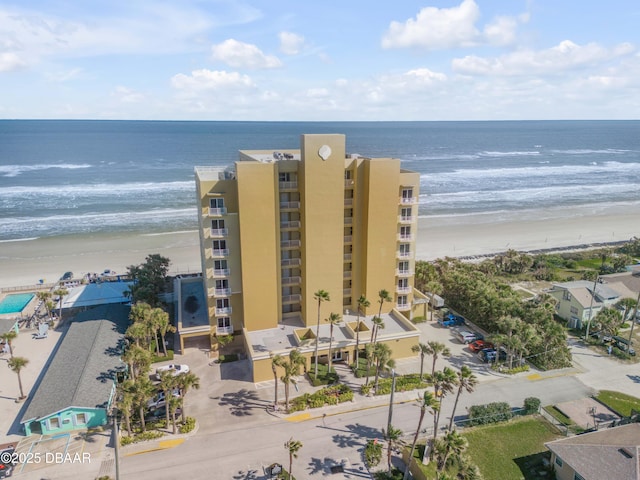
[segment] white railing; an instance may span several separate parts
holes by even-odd
[[[209,207],[209,216],[215,216],[226,215],[227,211],[228,210],[224,207],[221,207],[217,208]]]
[[[405,311],[410,310],[411,306],[410,304],[398,304],[397,303],[396,308],[398,311]]]
[[[210,288],[209,290],[209,294],[210,296],[219,297],[226,297],[231,296],[231,289],[229,288]]]
[[[344,224],[347,225],[351,225],[353,222],[353,217],[345,217],[344,220]]]
[[[408,286],[397,286],[396,291],[398,293],[411,293],[412,289],[412,287]]]
[[[354,180],[352,179],[345,179],[344,183],[345,185],[345,187],[353,187],[354,183]]]
[[[230,269],[214,269],[213,272],[213,276],[216,277],[226,277],[230,275]]]
[[[396,271],[396,275],[399,276],[409,276],[413,275],[413,271],[412,271],[408,269],[397,269]]]
[[[300,284],[301,282],[301,277],[297,276],[293,277],[283,277],[282,280],[282,285],[289,285]]]
[[[281,248],[298,247],[300,247],[301,243],[301,241],[299,240],[283,240],[285,241],[281,241],[280,246],[281,244]]]
[[[400,215],[399,217],[398,215],[398,221],[401,223],[413,223],[415,217],[413,216],[404,216]]]
[[[343,255],[344,261],[351,261],[352,259],[352,255],[351,253],[347,253]]]
[[[226,237],[228,234],[228,229],[226,228],[217,229],[211,228],[211,237]]]
[[[397,253],[397,257],[400,258],[410,258],[413,256],[411,251],[398,251]]]
[[[344,205],[347,206],[352,206],[353,204],[353,198],[345,198],[344,201]]]
[[[299,209],[300,207],[300,202],[280,202],[280,208],[283,209]]]
[[[405,204],[413,204],[417,203],[417,197],[400,197],[400,203]]]
[[[216,307],[215,310],[215,315],[218,316],[223,315],[227,315],[232,313],[232,307],[228,306],[230,307]]]
[[[289,267],[300,266],[301,264],[301,259],[299,258],[295,258],[291,259],[282,259],[281,262],[281,266],[284,267]]]
[[[282,318],[291,320],[293,319],[300,320],[302,319],[301,312],[299,311],[293,311],[295,312],[290,312],[282,313]]]
[[[281,229],[294,228],[300,228],[300,221],[283,221],[285,222],[281,222],[280,225]]]
[[[286,295],[282,297],[282,303],[291,303],[300,302],[301,300],[301,295],[299,294],[294,294],[292,295]]]
[[[412,241],[413,239],[413,235],[411,234],[399,234],[398,237],[399,240],[406,241]]]
[[[227,249],[212,249],[212,256],[215,257],[225,257],[229,255],[229,250]]]
[[[352,273],[349,269],[348,271],[344,271],[343,274],[343,278],[350,278],[352,275]]]
[[[298,182],[296,181],[290,181],[286,182],[279,182],[279,188],[282,189],[297,189],[298,187]]]
[[[351,243],[352,241],[352,236],[344,236],[344,243]]]
[[[233,332],[233,327],[231,326],[227,326],[223,327],[217,326],[216,331],[217,334],[220,335],[232,334]]]

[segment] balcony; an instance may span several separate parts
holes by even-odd
[[[417,202],[417,197],[400,197],[400,203],[404,205],[409,205],[416,204]]]
[[[352,259],[352,253],[347,253],[343,255],[343,259],[345,262],[353,260]]]
[[[347,225],[352,225],[353,223],[353,217],[344,217],[344,224]]]
[[[232,307],[228,306],[230,307],[216,307],[215,310],[215,315],[218,316],[225,316],[231,314],[232,310]]]
[[[228,277],[230,274],[230,269],[214,269],[213,272],[213,277]]]
[[[302,245],[300,240],[284,240],[280,242],[281,249],[282,248],[298,248]]]
[[[299,229],[300,227],[301,222],[299,221],[285,221],[280,223],[280,228],[283,229]]]
[[[411,251],[398,251],[397,253],[397,257],[400,258],[412,258],[412,256],[413,256]]]
[[[411,234],[399,234],[398,236],[398,240],[403,241],[412,241],[413,239],[413,235]]]
[[[411,309],[411,305],[409,304],[404,303],[402,304],[396,304],[396,309],[399,311],[407,311]]]
[[[349,269],[348,271],[344,271],[343,274],[343,278],[351,278],[352,274],[352,273]]]
[[[408,286],[397,286],[396,288],[396,292],[402,294],[404,294],[411,293],[412,289],[412,287]]]
[[[231,326],[226,326],[220,327],[222,326],[217,326],[216,330],[216,334],[219,335],[224,335],[233,334],[233,327]]]
[[[299,258],[294,258],[290,259],[282,259],[281,262],[281,267],[287,268],[290,267],[297,267],[301,265],[301,259]]]
[[[415,219],[415,217],[413,216],[407,216],[399,215],[398,218],[399,223],[407,224],[409,223],[413,223]]]
[[[353,198],[345,198],[344,201],[344,205],[345,207],[354,205],[353,204]]]
[[[227,237],[228,235],[228,229],[226,228],[216,229],[212,228],[210,231],[210,234],[212,238],[219,237]]]
[[[209,296],[220,297],[227,297],[231,296],[231,289],[229,288],[209,288],[208,290]]]
[[[280,202],[280,209],[284,210],[289,209],[299,209],[300,207],[300,202]]]
[[[209,207],[209,216],[217,216],[226,215],[228,210],[224,207],[217,208]]]
[[[283,277],[282,280],[282,285],[297,285],[301,284],[301,277],[297,276],[293,277]]]
[[[297,190],[298,188],[298,182],[296,181],[287,181],[283,182],[279,182],[279,189],[282,190]]]
[[[352,236],[348,235],[349,236],[344,236],[344,242],[345,244],[349,244],[352,243]]]
[[[407,277],[413,275],[413,271],[409,269],[397,269],[396,271],[396,275],[402,277]]]
[[[229,254],[229,250],[227,249],[212,249],[212,257],[227,257]]]
[[[346,188],[353,188],[355,183],[353,179],[345,179],[344,183]]]
[[[282,297],[282,302],[283,304],[294,303],[298,303],[302,300],[300,299],[302,298],[300,294],[295,294],[291,295],[286,295]]]
[[[344,297],[348,297],[351,296],[352,289],[350,288],[346,289],[343,289],[343,295]]]
[[[282,319],[285,320],[297,321],[301,322],[302,320],[301,312],[299,311],[296,311],[292,312],[288,312],[282,313]]]

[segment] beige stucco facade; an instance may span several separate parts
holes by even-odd
[[[329,293],[330,300],[322,304],[321,321],[325,322],[330,313],[347,314],[357,312],[357,298],[363,294],[370,300],[371,306],[365,314],[370,316],[378,311],[378,292],[385,288],[392,296],[394,301],[383,304],[382,313],[395,312],[410,318],[414,309],[413,286],[415,239],[417,229],[419,174],[402,170],[398,158],[365,158],[346,154],[346,138],[341,134],[302,135],[300,150],[240,151],[239,160],[227,169],[196,167],[196,176],[203,276],[205,280],[210,319],[212,347],[216,336],[234,333],[238,335],[279,328],[284,325],[315,327],[319,309],[313,293],[323,289]],[[263,366],[265,352],[252,352],[249,341],[244,341],[247,352],[253,359],[255,381],[271,378],[271,365]],[[412,355],[409,347],[400,343],[393,349],[395,357]]]

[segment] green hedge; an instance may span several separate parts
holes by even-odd
[[[328,405],[335,405],[353,400],[353,393],[346,384],[340,384],[324,388],[312,394],[306,393],[303,395],[292,400],[290,406],[289,412],[301,411],[309,408],[319,408]]]
[[[367,376],[367,359],[361,355],[358,360],[358,364],[357,369],[355,363],[350,365],[351,369],[354,373],[357,378],[363,378]],[[369,376],[371,377],[375,376],[375,366],[372,365],[369,370]]]
[[[179,428],[180,433],[184,433],[183,434],[191,432],[195,427],[196,422],[194,418],[192,417],[187,417],[185,421]]]
[[[474,405],[469,410],[469,418],[470,420],[469,425],[482,425],[510,420],[514,416],[508,403],[504,402],[494,402],[484,405]]]
[[[395,392],[400,392],[426,388],[431,384],[420,378],[420,374],[408,374],[406,375],[396,376],[396,385]],[[376,395],[391,394],[392,378],[385,378],[383,379],[379,379],[378,384],[378,388],[375,392]]]

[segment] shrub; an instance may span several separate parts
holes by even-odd
[[[179,428],[180,433],[184,433],[183,434],[191,432],[195,427],[196,422],[195,418],[191,417],[187,417],[185,421]]]
[[[236,354],[227,354],[225,355],[219,355],[218,362],[216,363],[221,363],[219,364],[233,362],[238,360],[238,355]]]
[[[413,324],[422,323],[426,322],[426,317],[424,316],[415,316],[412,320]]]
[[[135,437],[133,436],[122,436],[120,440],[120,445],[122,446],[126,446],[135,442]]]
[[[529,397],[524,400],[524,405],[525,413],[527,414],[531,414],[538,413],[540,408],[541,402],[539,398],[535,397]]]
[[[380,463],[382,456],[382,445],[375,440],[369,440],[366,445],[365,450],[365,460],[368,467],[371,468],[376,466]]]
[[[481,425],[510,420],[513,415],[510,406],[505,402],[494,402],[484,405],[474,405],[469,410],[470,425]]]
[[[361,384],[360,393],[363,395],[368,395],[370,394],[372,389],[372,385],[368,384],[370,385],[363,384],[362,386]]]

